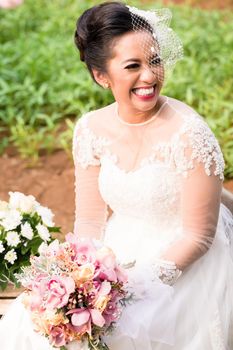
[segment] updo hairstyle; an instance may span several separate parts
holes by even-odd
[[[113,57],[113,49],[116,39],[125,34],[133,31],[132,18],[129,10],[127,6],[120,2],[105,2],[86,10],[79,18],[77,22],[75,34],[75,43],[80,53],[80,57],[81,61],[85,62],[88,69],[94,81],[95,79],[92,70],[93,68],[105,74],[106,72],[107,61]],[[145,22],[145,26],[151,31],[149,24],[141,18]]]

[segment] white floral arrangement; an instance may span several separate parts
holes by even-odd
[[[37,254],[42,243],[52,241],[51,233],[60,232],[60,228],[55,226],[53,220],[54,215],[50,209],[41,205],[36,200],[34,196],[30,195],[25,195],[19,192],[9,192],[9,202],[0,201],[0,290],[3,290],[7,287],[8,283],[13,283],[16,287],[20,287],[19,283],[15,277],[15,274],[20,272],[21,268],[30,264],[30,256]]]

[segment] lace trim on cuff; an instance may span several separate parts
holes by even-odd
[[[170,285],[170,286],[174,284],[181,275],[182,273],[182,271],[178,269],[175,263],[174,262],[160,259],[158,259],[153,265],[152,267],[153,271],[153,275],[158,278],[165,284]]]

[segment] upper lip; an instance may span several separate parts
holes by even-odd
[[[141,86],[133,88],[134,89],[147,89],[155,87],[156,84],[155,84],[151,86]]]

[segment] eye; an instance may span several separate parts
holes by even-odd
[[[135,64],[131,64],[125,67],[125,69],[134,69],[139,68],[139,64],[137,63],[133,63]]]
[[[150,64],[153,65],[160,65],[162,61],[160,57],[159,56],[155,56],[152,60],[151,58]]]

